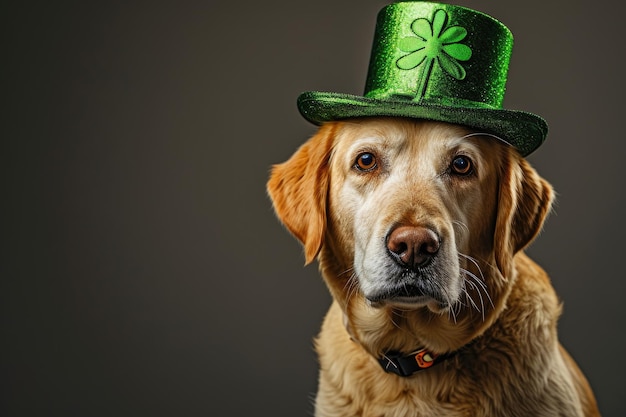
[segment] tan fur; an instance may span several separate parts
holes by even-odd
[[[600,416],[587,380],[558,342],[556,324],[562,308],[545,272],[522,252],[539,232],[551,206],[553,190],[513,148],[487,136],[464,137],[471,131],[449,124],[391,118],[351,120],[326,124],[285,163],[274,167],[268,187],[278,217],[304,246],[307,264],[317,257],[322,275],[334,299],[315,344],[321,365],[315,416]],[[380,271],[392,270],[384,250],[384,235],[396,224],[431,227],[440,234],[442,243],[437,258],[440,299],[411,305],[393,302],[370,303],[365,298],[390,278]],[[457,352],[452,358],[407,378],[385,373],[376,359],[387,350],[409,352],[421,346],[435,353]],[[449,174],[450,160],[459,153],[471,157],[476,173],[465,178]],[[353,166],[358,155],[365,151],[376,155],[379,166],[370,172],[360,172]]]

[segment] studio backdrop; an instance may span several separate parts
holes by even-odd
[[[0,413],[5,416],[311,416],[318,371],[312,343],[331,300],[314,264],[305,267],[302,249],[275,218],[265,188],[271,166],[287,159],[316,129],[297,112],[295,98],[305,90],[363,93],[376,15],[387,2],[377,0],[241,1],[123,2],[17,2],[3,7],[3,46],[2,199]],[[586,373],[605,416],[626,416],[625,383],[626,276],[624,268],[626,230],[624,172],[624,81],[621,60],[623,3],[616,0],[594,3],[573,2],[458,0],[458,4],[485,12],[507,24],[515,37],[504,107],[529,111],[546,118],[550,128],[546,143],[527,158],[557,191],[556,207],[529,252],[549,273],[564,307],[559,326],[561,341]]]

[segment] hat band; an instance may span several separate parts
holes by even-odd
[[[369,92],[364,96],[369,99],[382,100],[392,102],[410,103],[435,106],[483,109],[497,109],[501,107],[491,105],[488,103],[460,98],[452,98],[444,96],[437,96],[433,95],[420,98],[415,96],[414,94],[401,91],[389,91],[378,90]]]

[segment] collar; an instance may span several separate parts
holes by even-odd
[[[404,354],[396,351],[387,351],[378,361],[385,372],[394,374],[405,377],[410,376],[420,371],[424,370],[453,356],[456,352],[445,354],[434,354],[423,347],[408,354]]]
[[[384,371],[388,373],[392,373],[404,377],[408,377],[420,371],[426,370],[434,365],[454,356],[456,352],[442,354],[438,354],[431,352],[425,348],[419,348],[410,353],[406,354],[401,352],[391,350],[386,352],[380,357],[376,358]],[[355,337],[346,315],[344,313],[344,325],[352,341],[360,345],[360,343]]]

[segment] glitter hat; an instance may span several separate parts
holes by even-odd
[[[460,124],[495,135],[516,148],[523,156],[527,156],[542,144],[547,134],[547,124],[541,117],[527,112],[502,108],[509,62],[513,43],[512,34],[506,26],[488,15],[460,6],[422,1],[403,1],[388,5],[379,12],[364,95],[360,96],[340,93],[314,91],[302,93],[298,98],[298,109],[309,122],[319,125],[325,122],[355,117],[392,116],[432,120]]]

